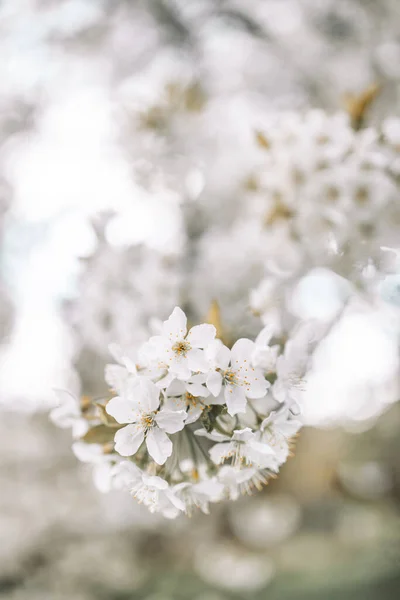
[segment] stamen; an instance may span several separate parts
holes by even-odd
[[[172,348],[173,352],[179,356],[181,356],[185,357],[187,353],[191,348],[191,345],[186,341],[180,341],[176,343],[172,346]]]

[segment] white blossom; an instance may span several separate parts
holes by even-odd
[[[167,434],[172,434],[183,429],[186,416],[186,412],[182,410],[176,411],[163,408],[159,411],[160,401],[160,391],[155,384],[146,378],[141,378],[137,381],[132,382],[126,391],[125,396],[112,398],[108,403],[106,407],[107,412],[121,424],[129,423],[130,424],[116,432],[115,437],[116,451],[123,456],[135,455],[145,439],[148,452],[157,464],[163,465],[172,452],[173,448],[172,443]]]
[[[64,390],[54,390],[58,400],[58,405],[50,411],[50,418],[59,428],[72,428],[73,437],[83,436],[88,429],[88,424],[82,416],[79,400],[75,396]]]
[[[258,468],[265,468],[273,464],[270,457],[274,455],[274,450],[267,443],[260,441],[258,436],[248,427],[241,430],[234,430],[232,436],[229,436],[216,431],[208,433],[204,430],[195,431],[197,435],[204,436],[217,442],[209,451],[212,459],[215,464],[220,464],[231,458],[236,466],[254,466]]]
[[[117,480],[117,487],[123,487],[129,490],[132,495],[139,503],[143,503],[152,513],[160,512],[165,518],[176,518],[179,514],[185,510],[185,505],[176,495],[165,480],[160,477],[148,474],[142,471],[135,465],[131,462],[123,462],[114,468],[114,476]]]
[[[93,467],[93,481],[98,490],[104,493],[108,492],[112,489],[113,471],[114,463],[119,460],[112,454],[105,453],[104,448],[101,444],[87,444],[83,442],[73,442],[72,449],[76,457],[82,462],[91,464]]]
[[[223,396],[227,406],[229,414],[233,416],[239,413],[244,413],[246,408],[247,398],[259,398],[264,396],[269,385],[260,369],[255,369],[252,365],[252,356],[254,349],[254,343],[246,339],[239,339],[230,350],[223,345],[218,351],[216,358],[217,369],[209,373],[207,377],[207,387],[216,398],[223,392]]]
[[[290,418],[290,413],[288,409],[284,409],[270,414],[261,424],[260,431],[257,435],[259,441],[266,444],[273,449],[274,454],[273,457],[274,459],[273,464],[276,471],[281,465],[287,460],[290,450],[290,441],[298,432],[302,425],[300,421]]]
[[[196,326],[187,331],[187,319],[184,313],[180,308],[176,307],[168,319],[163,323],[161,335],[150,338],[149,342],[143,345],[141,349],[141,355],[146,358],[149,365],[158,364],[161,370],[167,369],[170,375],[182,380],[189,379],[193,372],[204,372],[208,369],[204,354],[204,350],[212,341],[215,337],[216,332],[214,326],[206,324]]]

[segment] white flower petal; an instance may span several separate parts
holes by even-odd
[[[97,464],[93,470],[93,480],[96,488],[102,493],[107,493],[111,490],[112,482],[112,469],[111,465],[107,462]]]
[[[199,371],[203,373],[208,372],[209,366],[204,353],[201,349],[193,348],[188,352],[187,357],[188,365],[191,370],[195,372]]]
[[[113,486],[116,489],[131,489],[133,485],[137,484],[137,482],[141,480],[142,476],[142,472],[133,462],[129,461],[123,461],[118,463],[112,468]]]
[[[219,372],[215,371],[211,371],[207,377],[207,379],[206,383],[207,387],[213,396],[217,397],[220,394],[222,385],[222,376]]]
[[[74,442],[72,445],[72,450],[75,455],[81,462],[92,463],[100,462],[105,457],[102,445],[100,444],[90,444],[83,442]]]
[[[237,364],[242,363],[245,359],[250,363],[250,358],[255,347],[255,343],[250,340],[245,338],[241,338],[234,344],[231,350],[231,363],[233,367]]]
[[[199,429],[194,432],[197,436],[201,437],[205,437],[211,440],[219,442],[226,441],[230,441],[230,437],[215,430],[209,433],[204,429]]]
[[[186,411],[182,410],[177,411],[165,409],[163,409],[155,416],[155,420],[158,426],[165,431],[170,434],[172,434],[182,430],[184,426],[187,415]]]
[[[148,475],[145,472],[142,477],[142,480],[144,484],[150,488],[154,488],[160,490],[164,490],[168,489],[168,484],[165,480],[158,476],[154,476]]]
[[[244,413],[246,410],[247,401],[244,389],[242,387],[231,385],[225,387],[224,395],[228,410],[228,412],[232,417],[239,413]]]
[[[153,412],[158,409],[160,402],[160,391],[158,387],[149,379],[145,377],[140,377],[138,386],[136,391],[136,395],[137,401],[140,411],[145,413],[149,413]]]
[[[195,348],[204,348],[213,341],[216,335],[216,330],[214,326],[210,324],[201,324],[191,328],[187,336],[187,341]]]
[[[271,325],[266,325],[260,332],[257,337],[255,341],[255,345],[263,347],[268,346],[269,343],[274,333],[274,327]]]
[[[272,447],[267,444],[262,442],[252,441],[249,445],[250,448],[255,452],[264,455],[274,455],[275,453]]]
[[[246,442],[250,440],[254,435],[252,431],[249,427],[247,427],[241,430],[234,430],[233,434],[232,439],[239,441]]]
[[[174,507],[180,511],[185,511],[185,505],[182,500],[181,500],[174,494],[172,490],[168,489],[167,489],[165,493],[166,496],[168,500]],[[165,511],[168,509],[164,509],[164,517],[169,515]],[[175,518],[176,515],[175,512],[173,516],[171,514],[170,518]]]
[[[178,339],[182,339],[186,336],[187,330],[187,319],[185,314],[179,307],[175,307],[169,318],[163,323],[162,328],[162,336],[170,339],[175,342]]]
[[[227,369],[231,359],[231,351],[225,345],[221,344],[218,349],[215,359],[216,366],[217,366],[223,370]]]
[[[203,411],[201,406],[191,406],[188,411],[187,413],[187,417],[184,425],[193,423],[199,419],[202,414]]]
[[[210,393],[203,383],[192,382],[188,382],[187,386],[186,387],[187,391],[192,395],[196,397],[201,397],[206,398],[208,397]]]
[[[171,360],[169,368],[171,373],[177,378],[184,381],[190,378],[192,374],[192,372],[188,365],[187,359],[183,357],[175,357]]]
[[[138,409],[138,405],[134,403],[128,401],[124,398],[118,396],[113,398],[107,403],[106,408],[106,412],[115,419],[118,423],[122,424],[129,423],[133,423],[139,420],[140,416]]]
[[[209,451],[210,456],[212,460],[215,464],[220,464],[235,454],[235,444],[231,442],[225,442],[223,443],[218,443],[213,446]]]
[[[265,378],[261,370],[259,369],[250,369],[246,374],[246,378],[248,382],[248,385],[246,385],[246,394],[248,398],[252,398],[256,399],[265,396],[266,392],[270,385],[270,384]]]
[[[166,461],[171,455],[173,450],[173,444],[164,431],[157,427],[153,427],[148,434],[146,438],[146,443],[148,451],[150,455],[157,464],[163,465]]]
[[[67,428],[72,427],[81,416],[80,403],[78,399],[67,391],[59,389],[55,389],[54,391],[57,397],[58,405],[54,408],[52,410],[50,414],[50,418],[54,424],[61,428]]]
[[[115,364],[108,364],[105,368],[105,380],[112,390],[116,391],[117,393],[122,394],[126,385],[128,379],[130,375],[125,367]]]
[[[143,429],[137,426],[132,424],[125,427],[116,432],[114,440],[115,440],[115,450],[122,456],[130,456],[135,454],[141,445],[144,439],[144,433]]]
[[[185,389],[185,385],[181,380],[175,379],[174,379],[167,388],[165,392],[167,396],[180,396],[185,393],[186,387]]]

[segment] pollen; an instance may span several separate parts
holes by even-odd
[[[187,353],[191,348],[191,345],[186,341],[180,341],[176,343],[172,346],[172,348],[173,352],[179,356],[185,357]]]
[[[150,429],[154,424],[154,420],[153,415],[143,415],[141,421],[143,428],[148,429]]]
[[[187,391],[185,395],[186,405],[189,406],[196,406],[197,404],[197,397],[194,396],[188,392]]]
[[[223,375],[224,376],[224,380],[229,384],[233,384],[237,383],[236,373],[234,371],[230,370],[226,370]]]

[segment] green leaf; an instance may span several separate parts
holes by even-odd
[[[103,404],[99,402],[96,402],[95,404],[98,410],[99,414],[99,418],[101,419],[102,423],[108,427],[115,428],[119,428],[121,427],[115,419],[110,415],[106,412],[106,405]]]
[[[87,433],[81,438],[81,441],[91,444],[92,443],[104,444],[113,441],[116,429],[117,428],[111,428],[107,425],[101,424],[89,429]],[[123,425],[119,426],[123,428]]]

